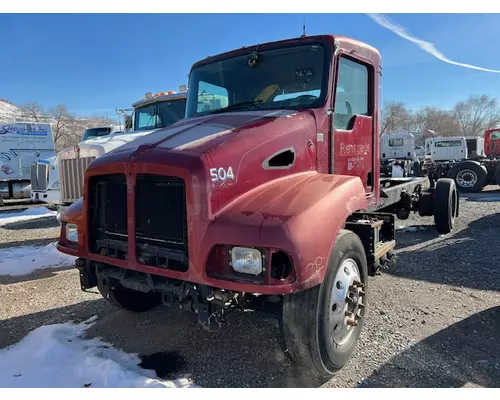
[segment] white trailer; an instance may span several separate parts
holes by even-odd
[[[456,161],[468,158],[468,151],[466,137],[436,137],[434,138],[429,138],[425,140],[425,145],[426,155],[428,159],[433,162],[436,161],[450,161],[454,160]]]
[[[12,123],[0,121],[0,205],[3,204],[3,199],[21,199],[30,197],[31,169],[31,165],[40,158],[48,158],[55,155],[54,142],[51,125],[46,123],[18,122]]]

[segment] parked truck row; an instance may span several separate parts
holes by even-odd
[[[83,179],[86,168],[96,158],[126,143],[133,141],[158,129],[169,126],[184,117],[187,93],[186,88],[181,86],[179,94],[173,91],[154,94],[147,92],[144,98],[133,104],[130,114],[125,114],[124,128],[115,126],[91,128],[85,131],[81,142],[77,145],[63,149],[55,156],[48,159],[40,159],[31,166],[32,179],[31,196],[33,201],[40,201],[59,205],[59,210],[72,203],[82,196],[83,190]]]
[[[500,184],[500,164],[498,160],[500,155],[497,151],[500,147],[500,129],[486,130],[484,137],[437,137],[427,138],[424,143],[423,152],[417,155],[417,147],[415,143],[414,135],[408,132],[395,132],[382,135],[381,140],[381,171],[384,176],[420,176],[427,175],[432,181],[447,176],[455,181],[460,191],[467,192],[479,192],[485,185]]]

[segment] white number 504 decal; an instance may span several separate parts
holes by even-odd
[[[223,184],[228,180],[235,180],[233,172],[232,167],[229,167],[226,171],[225,169],[221,167],[222,168],[212,168],[210,169],[211,181],[214,183],[221,182],[219,183]]]

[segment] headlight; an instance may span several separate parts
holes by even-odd
[[[66,224],[66,239],[71,242],[78,243],[78,228],[76,224]]]
[[[239,247],[233,247],[231,251],[231,257],[232,267],[236,272],[244,274],[248,274],[256,276],[262,273],[262,256],[260,251],[256,249],[251,248]]]
[[[59,181],[57,181],[52,185],[52,189],[59,189]]]

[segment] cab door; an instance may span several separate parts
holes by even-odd
[[[374,76],[374,70],[373,66],[353,57],[341,54],[337,59],[332,126],[331,152],[333,159],[331,163],[334,174],[359,176],[363,183],[367,195],[374,191],[374,173],[379,170],[375,168],[375,160],[373,111],[374,107],[374,92],[373,88]]]

